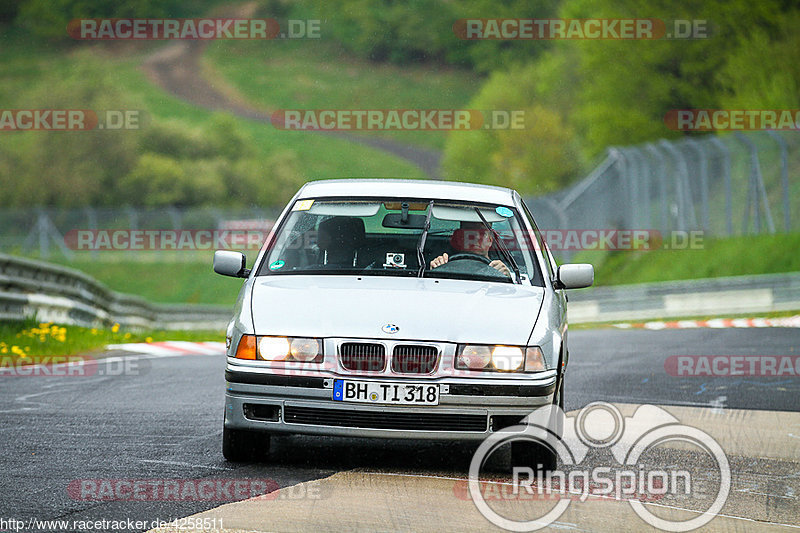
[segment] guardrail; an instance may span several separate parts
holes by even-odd
[[[712,315],[717,316],[728,316],[734,314],[800,310],[800,273],[741,276],[602,287],[573,291],[569,291],[568,317],[571,323],[583,323],[621,321],[632,321]]]
[[[86,274],[66,267],[0,253],[0,320],[13,320],[35,315],[41,321],[90,326],[118,323],[126,328],[146,329],[224,329],[233,313],[229,307],[181,304],[153,304],[139,297],[114,292]],[[745,313],[762,313],[774,311],[800,310],[800,273],[745,276],[602,287],[569,291],[568,317],[572,324],[617,321],[632,321],[710,315],[722,316]]]
[[[16,320],[28,317],[34,317],[43,322],[89,326],[106,326],[117,323],[126,328],[139,329],[225,329],[233,310],[226,306],[214,306],[182,304],[153,304],[139,297],[115,292],[91,277],[79,271],[53,264],[4,254],[0,254],[0,320]]]

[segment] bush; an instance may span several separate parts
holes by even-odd
[[[36,36],[42,38],[68,40],[67,25],[72,19],[89,18],[134,18],[193,17],[201,14],[218,1],[212,0],[202,0],[191,2],[184,2],[180,0],[126,0],[122,1],[108,0],[27,0],[20,2],[16,22],[20,26],[28,29]]]
[[[523,111],[524,129],[486,130],[482,129],[465,132],[453,131],[448,137],[443,160],[444,173],[449,179],[466,180],[512,187],[524,194],[548,192],[562,187],[578,176],[582,167],[574,141],[574,133],[557,110],[537,103],[538,70],[534,65],[493,75],[470,104],[469,108],[487,111]]]
[[[36,131],[15,133],[19,144],[13,172],[5,182],[20,190],[20,195],[0,195],[0,202],[7,204],[14,203],[72,206],[105,205],[115,200],[117,181],[136,164],[139,132],[132,130],[91,130],[87,131]],[[136,109],[142,107],[125,99],[109,72],[90,68],[79,59],[73,72],[58,84],[29,92],[25,101],[25,108],[60,109],[91,109],[100,112],[109,109]],[[0,169],[0,177],[5,170]]]
[[[132,171],[123,178],[119,188],[124,197],[136,204],[148,206],[165,206],[172,205],[177,206],[186,205],[187,191],[187,178],[186,173],[180,162],[172,158],[161,154],[146,153],[141,155]]]

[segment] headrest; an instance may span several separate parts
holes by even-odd
[[[320,222],[319,227],[320,238],[323,234],[330,238],[330,245],[338,247],[343,246],[352,247],[361,245],[365,238],[365,228],[363,220],[357,217],[335,216]]]

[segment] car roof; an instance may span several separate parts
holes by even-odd
[[[384,178],[335,179],[314,181],[305,184],[298,193],[297,199],[332,197],[384,197],[423,198],[470,201],[513,206],[516,193],[512,189],[479,184],[448,181]]]

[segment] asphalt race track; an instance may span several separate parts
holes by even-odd
[[[453,486],[463,483],[474,447],[451,443],[425,443],[298,437],[275,439],[270,461],[254,465],[228,464],[221,455],[224,357],[217,355],[189,355],[170,357],[125,356],[129,370],[120,375],[101,364],[93,376],[0,377],[0,411],[4,420],[0,433],[3,450],[0,486],[1,517],[22,520],[171,520],[219,507],[227,501],[96,501],[80,497],[75,488],[81,480],[223,480],[252,478],[273,480],[279,487],[296,487],[265,503],[239,502],[202,516],[225,516],[225,530],[351,530],[355,524],[365,530],[498,530],[476,512],[469,498],[459,498]],[[643,403],[677,407],[671,411],[683,424],[693,424],[720,438],[733,472],[733,488],[723,513],[706,527],[722,530],[772,529],[794,531],[800,529],[800,385],[799,377],[674,377],[665,372],[665,360],[674,355],[800,355],[800,330],[791,328],[705,329],[659,331],[600,329],[571,331],[566,410],[571,411],[598,400],[632,407]],[[588,502],[573,506],[557,524],[566,529],[585,531],[638,530],[648,527],[621,502]],[[290,501],[298,486],[320,498]],[[775,446],[769,449],[757,439],[767,436]],[[733,425],[739,432],[729,439]]]

